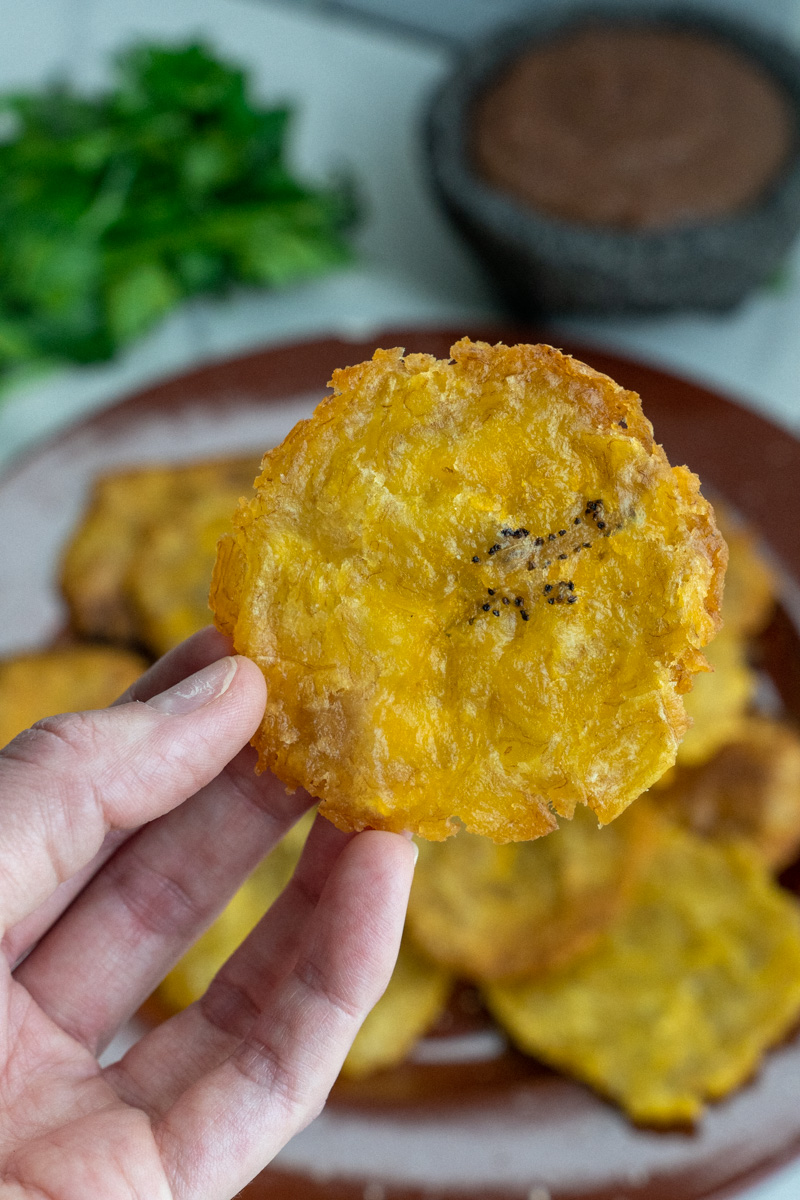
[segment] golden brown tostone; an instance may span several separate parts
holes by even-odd
[[[208,623],[207,589],[214,557],[214,544],[242,493],[250,488],[258,464],[252,459],[227,459],[207,462],[154,466],[112,473],[96,480],[84,518],[66,548],[61,567],[61,584],[74,631],[81,636],[121,642],[139,642],[158,655]]]
[[[537,975],[567,963],[591,948],[627,907],[634,888],[652,850],[657,824],[648,806],[639,803],[611,824],[600,828],[591,812],[581,809],[550,836],[526,842],[499,845],[465,832],[442,843],[422,843],[409,903],[407,926],[413,940],[428,956],[463,978],[474,981],[506,980]]]
[[[700,835],[716,838],[739,838],[748,841],[770,868],[780,870],[792,862],[800,848],[800,738],[790,726],[758,716],[742,718],[734,736],[722,746],[710,760],[695,768],[679,770],[670,785],[653,793],[654,799],[672,818]]]
[[[706,1101],[721,1098],[752,1075],[764,1052],[793,1026],[800,1011],[800,918],[795,900],[774,884],[752,850],[743,844],[705,841],[664,823],[654,856],[628,911],[588,955],[539,979],[490,985],[485,993],[489,1008],[520,1049],[588,1083],[620,1104],[635,1121],[657,1126],[693,1122],[701,1116]]]
[[[717,629],[726,551],[695,477],[684,467],[671,468],[634,394],[551,347],[475,344],[465,339],[452,348],[453,361],[378,349],[373,360],[333,374],[334,394],[264,458],[254,497],[238,508],[232,533],[221,541],[211,596],[218,626],[265,672],[269,700],[256,740],[261,767],[321,798],[321,811],[342,828],[409,829],[437,841],[464,827],[500,842],[540,836],[584,802],[606,824],[671,766],[687,722],[681,697],[705,662],[701,649]]]

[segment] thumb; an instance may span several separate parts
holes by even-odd
[[[132,702],[108,709],[48,718],[17,737],[0,754],[0,929],[6,930],[43,903],[52,892],[96,856],[108,831],[132,829],[169,811],[216,777],[255,732],[265,708],[265,683],[256,665],[242,657],[227,657],[214,662],[144,703]]]

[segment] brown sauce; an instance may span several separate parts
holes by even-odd
[[[473,113],[472,152],[477,169],[491,184],[533,208],[573,222],[630,229],[655,229],[714,219],[746,208],[762,196],[788,159],[796,134],[792,108],[781,87],[756,63],[731,46],[696,33],[663,28],[588,26],[525,52],[490,85],[477,102]]]

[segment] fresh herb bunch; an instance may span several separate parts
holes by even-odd
[[[244,72],[219,61],[204,45],[194,44],[179,48],[138,45],[118,58],[116,86],[108,94],[86,99],[63,87],[0,99],[0,128],[9,132],[0,149],[0,381],[31,360],[91,362],[106,359],[153,324],[183,298],[202,293],[221,293],[236,283],[275,287],[348,261],[350,252],[342,234],[355,217],[352,193],[346,183],[313,190],[297,182],[287,168],[284,151],[290,108],[259,108],[250,97]]]

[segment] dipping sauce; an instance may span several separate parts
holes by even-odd
[[[655,229],[709,220],[736,212],[757,201],[780,172],[797,138],[792,108],[779,83],[750,58],[727,43],[702,34],[665,28],[590,24],[522,53],[482,94],[473,112],[472,153],[478,172],[494,186],[533,208],[576,223],[632,229]]]

